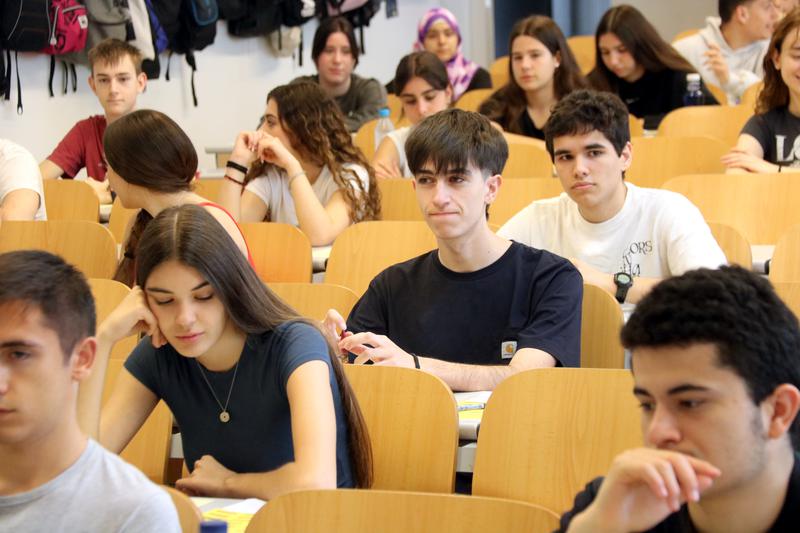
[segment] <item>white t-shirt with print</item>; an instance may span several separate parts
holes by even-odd
[[[285,171],[276,167],[270,167],[264,175],[254,179],[247,185],[246,190],[251,192],[260,198],[267,206],[271,221],[291,224],[297,226],[298,222],[293,199],[288,186],[288,179]],[[312,184],[312,188],[323,207],[340,188],[334,180],[332,173],[327,166],[322,168],[321,172],[316,181]],[[356,178],[349,172],[344,172],[342,177],[352,183],[356,191],[362,188],[365,193],[369,191],[369,176],[367,170],[358,164],[343,164],[343,170],[353,170],[361,183],[361,187],[357,185]]]
[[[33,220],[47,220],[42,180],[38,165],[33,155],[24,148],[6,139],[0,139],[0,205],[8,194],[16,190],[27,189],[34,191],[39,195],[39,206]]]
[[[613,218],[601,223],[589,223],[580,215],[577,204],[563,192],[559,197],[535,201],[518,213],[499,230],[499,235],[527,245],[547,250],[567,258],[577,258],[606,273],[625,272],[633,276],[653,278],[664,278],[681,274],[689,270],[702,267],[715,268],[728,262],[699,211],[686,197],[677,193],[659,189],[641,188],[626,182],[627,192],[623,207]]]

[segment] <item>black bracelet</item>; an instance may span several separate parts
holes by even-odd
[[[224,176],[224,179],[226,179],[235,183],[243,187],[245,186],[245,183],[242,181],[237,180],[226,173]]]
[[[416,369],[420,369],[420,365],[419,358],[416,354],[413,353],[409,353],[412,357],[414,361],[414,364]]]
[[[248,170],[248,168],[235,162],[228,160],[226,164],[226,167],[234,169],[239,171],[243,173],[243,174],[247,174]]]

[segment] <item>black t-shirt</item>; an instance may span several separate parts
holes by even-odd
[[[337,483],[339,487],[354,487],[349,457],[346,420],[325,339],[319,331],[310,325],[298,322],[281,324],[273,331],[258,335],[249,335],[241,355],[235,381],[231,390],[234,368],[223,372],[202,370],[223,406],[231,389],[228,409],[231,419],[225,424],[219,420],[220,409],[202,375],[198,362],[192,358],[180,356],[170,344],[155,350],[148,338],[143,339],[125,362],[125,368],[138,380],[168,405],[180,426],[185,461],[190,470],[202,455],[211,455],[225,467],[239,473],[271,471],[294,460],[290,408],[286,389],[289,378],[296,368],[309,361],[320,360],[329,365],[329,381],[333,395],[337,429]]]
[[[788,107],[784,106],[750,118],[743,128],[741,133],[750,135],[758,141],[764,152],[764,159],[771,163],[786,166],[800,166],[800,118],[790,113]]]
[[[368,331],[385,335],[406,351],[451,362],[491,365],[508,364],[516,349],[535,348],[552,355],[560,366],[580,366],[580,324],[583,285],[581,275],[568,261],[553,254],[513,242],[504,255],[492,264],[478,271],[466,273],[453,272],[442,265],[435,250],[411,260],[390,267],[377,276],[351,312],[347,321],[348,329],[354,332]]]
[[[666,114],[673,110],[684,106],[683,98],[686,92],[687,84],[686,80],[687,72],[665,69],[659,72],[645,72],[641,78],[631,83],[621,79],[617,79],[619,96],[627,106],[630,113],[639,118],[645,118],[645,129],[655,129]],[[719,104],[716,100],[701,82],[701,88],[705,96],[705,105]]]
[[[544,140],[544,133],[543,129],[538,129],[526,109],[520,116],[519,123],[522,134],[526,136],[539,139]]]
[[[788,488],[781,512],[775,522],[768,531],[774,533],[795,533],[800,531],[800,457],[796,454],[793,468],[790,476]],[[566,532],[572,519],[578,514],[590,506],[598,494],[603,478],[599,477],[587,484],[584,490],[576,495],[573,508],[564,514],[561,518],[559,532]],[[663,521],[644,533],[687,533],[696,531],[690,517],[687,505],[683,505],[678,512],[671,514]],[[742,512],[747,512],[745,508]]]

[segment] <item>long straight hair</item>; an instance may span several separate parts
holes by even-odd
[[[352,137],[345,126],[343,117],[336,103],[324,93],[317,83],[302,81],[277,87],[268,93],[267,100],[273,99],[277,105],[280,122],[293,148],[305,159],[329,169],[350,210],[350,218],[353,223],[365,220],[375,220],[380,218],[380,195],[374,171],[359,149],[353,143]],[[361,181],[353,170],[344,168],[345,163],[360,165],[367,170],[369,178],[369,188],[365,191]],[[251,167],[245,178],[246,183],[265,173],[269,164],[257,160]]]
[[[588,83],[582,74],[575,58],[560,28],[551,18],[541,15],[533,15],[520,20],[513,26],[509,39],[509,50],[513,49],[513,43],[516,38],[522,36],[529,36],[542,43],[552,55],[559,54],[560,62],[553,75],[553,86],[555,99],[559,100],[574,90],[588,87]],[[524,90],[520,87],[514,77],[512,61],[509,61],[509,82],[494,93],[492,97],[481,105],[480,112],[503,126],[508,132],[522,134],[519,122],[520,118],[527,108],[527,101]]]
[[[372,454],[367,428],[355,396],[344,374],[341,362],[332,344],[318,325],[302,317],[269,289],[258,277],[228,233],[205,209],[199,206],[187,204],[163,210],[147,227],[137,248],[136,279],[138,286],[144,287],[151,271],[166,261],[175,260],[198,271],[211,286],[225,308],[229,319],[245,334],[260,334],[270,331],[287,322],[302,322],[315,327],[326,340],[330,359],[347,421],[350,456],[358,488],[369,488],[372,481]]]
[[[198,164],[197,154],[190,139],[177,123],[161,112],[150,110],[138,110],[121,117],[107,127],[103,140],[106,159],[109,165],[125,182],[145,188],[156,193],[173,193],[191,190]],[[139,209],[127,239],[123,246],[123,255],[113,279],[131,286],[134,275],[135,251],[143,232],[153,217],[143,209]]]
[[[764,85],[758,96],[755,113],[762,114],[776,108],[788,106],[790,101],[790,93],[781,75],[781,71],[775,67],[774,61],[779,58],[784,41],[792,31],[800,31],[800,9],[794,9],[781,20],[775,29],[763,60],[764,74]]]
[[[600,37],[608,33],[613,33],[622,43],[638,65],[642,66],[646,72],[658,72],[668,69],[685,72],[694,72],[695,70],[670,44],[663,40],[654,27],[635,7],[623,4],[609,9],[600,20],[595,35],[596,62],[593,70],[589,73],[588,78],[595,89],[619,93],[619,79],[603,62],[599,44]]]

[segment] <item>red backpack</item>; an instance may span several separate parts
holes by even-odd
[[[85,49],[88,33],[88,19],[86,7],[77,0],[50,0],[51,33],[48,46],[43,49],[43,53],[54,55],[59,55]]]

